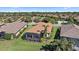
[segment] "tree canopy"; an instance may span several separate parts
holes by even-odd
[[[44,45],[40,48],[40,50],[49,51],[72,51],[73,49],[73,47],[74,43],[65,39],[61,40],[56,40],[52,41],[48,44]]]

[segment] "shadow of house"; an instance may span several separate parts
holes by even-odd
[[[55,35],[54,39],[60,39],[60,28],[58,28]]]

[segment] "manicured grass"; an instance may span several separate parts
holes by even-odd
[[[25,31],[30,29],[31,28],[33,27],[31,26],[30,26],[18,37],[20,38],[9,40],[0,41],[0,51],[39,51],[41,47],[41,46],[45,44],[44,42],[36,42],[24,40],[23,41],[21,37],[25,32]],[[55,35],[57,28],[53,28],[53,30],[51,34],[52,34],[52,37],[51,38],[53,39]]]
[[[21,38],[22,36],[26,31],[26,30],[30,30],[29,29],[33,27],[31,26],[29,26],[19,37],[19,38],[11,40],[8,40],[0,41],[0,50],[3,51],[39,51],[41,46],[43,45],[43,43],[30,41],[24,40]]]
[[[39,51],[41,46],[44,44],[42,43],[36,42],[32,42],[24,40],[18,39],[13,39],[15,40],[10,40],[0,41],[0,50],[3,51]]]
[[[53,27],[51,34],[51,39],[54,39],[55,36],[57,31],[58,27]]]
[[[43,45],[43,43],[37,42],[31,42],[33,41],[29,42],[31,41],[24,40],[21,38],[22,36],[26,31],[26,30],[30,30],[29,29],[33,27],[31,26],[29,26],[19,37],[19,38],[11,40],[8,40],[0,41],[0,50],[3,51],[1,50],[6,51],[39,51],[41,46]]]

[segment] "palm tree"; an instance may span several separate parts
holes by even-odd
[[[72,45],[73,47],[73,42],[69,41],[65,39],[63,40],[55,40],[49,43],[50,44],[43,45],[40,49],[40,50],[51,51],[72,51],[73,50]]]

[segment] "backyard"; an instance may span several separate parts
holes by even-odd
[[[41,47],[41,46],[45,44],[44,42],[36,42],[24,40],[21,38],[25,32],[25,31],[30,29],[31,28],[33,27],[30,25],[17,39],[8,40],[4,40],[0,41],[0,50],[3,51],[39,51]],[[52,34],[51,37],[51,39],[55,39],[54,38],[57,28],[53,28],[53,30],[51,34]]]
[[[37,51],[40,50],[40,46],[41,47],[43,43],[33,42],[28,41],[19,39],[16,40],[15,38],[14,40],[10,40],[0,41],[0,50],[3,51],[8,51],[6,50],[11,51],[26,51],[24,50],[29,51],[35,51],[33,50]]]
[[[1,50],[5,51],[9,50],[7,51],[25,51],[23,50],[30,51],[28,50],[32,51],[35,50],[36,51],[40,50],[40,48],[43,43],[33,42],[28,41],[24,40],[21,38],[23,34],[24,34],[26,30],[30,29],[32,26],[31,25],[18,37],[20,38],[15,39],[17,38],[10,40],[4,40],[0,41],[0,50],[3,51]]]

